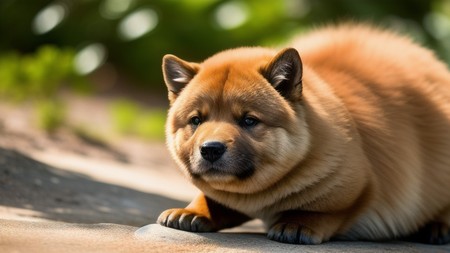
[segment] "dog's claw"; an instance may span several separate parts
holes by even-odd
[[[445,244],[450,243],[450,227],[448,224],[440,222],[431,222],[414,234],[410,236],[407,240],[423,243],[428,244],[432,244],[441,245]]]
[[[319,236],[315,234],[313,230],[299,224],[293,223],[278,223],[271,227],[267,235],[269,239],[280,242],[284,243],[297,244],[320,244],[322,241]]]
[[[214,226],[211,220],[204,216],[189,211],[185,209],[169,209],[160,214],[156,222],[164,226],[176,229],[193,232],[210,232],[215,231]]]

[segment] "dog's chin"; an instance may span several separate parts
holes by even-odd
[[[215,183],[226,183],[234,181],[240,181],[244,180],[248,178],[253,174],[254,170],[253,165],[239,166],[232,167],[224,166],[217,166],[210,164],[202,164],[196,167],[191,167],[190,173],[194,179],[201,179],[206,182]]]
[[[214,184],[217,183],[229,183],[234,181],[238,178],[234,175],[229,173],[224,173],[220,171],[214,170],[216,169],[212,169],[206,173],[204,173],[201,175],[199,177],[206,182]]]
[[[191,170],[191,175],[196,179],[202,179],[203,181],[210,182],[219,182],[223,183],[230,182],[237,179],[237,176],[223,168],[219,168],[215,167],[211,166],[199,166]]]

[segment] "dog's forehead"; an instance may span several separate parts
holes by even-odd
[[[261,70],[272,60],[274,53],[270,51],[261,51],[257,48],[245,48],[220,53],[208,59],[200,65],[200,69],[198,73],[185,89],[177,104],[181,111],[187,115],[193,111],[197,110],[202,111],[202,109],[211,113],[215,111],[219,112],[226,108],[230,112],[236,114],[241,114],[246,112],[255,111],[268,115],[274,114],[279,115],[285,115],[289,107],[287,103],[264,77]]]
[[[267,96],[274,95],[271,90],[275,91],[259,71],[259,66],[255,65],[230,64],[212,68],[208,68],[202,69],[191,87],[192,95],[196,94],[196,96],[209,98],[209,100],[227,102],[225,101],[232,100],[233,102],[246,101],[258,101]]]
[[[201,85],[203,90],[213,93],[220,91],[227,92],[233,92],[236,88],[240,92],[253,90],[265,80],[261,73],[262,69],[270,62],[273,57],[274,53],[273,51],[261,48],[238,48],[221,52],[205,60],[200,66],[200,70],[195,79],[195,85]]]
[[[189,85],[183,97],[185,102],[182,106],[187,115],[192,111],[196,111],[205,112],[210,115],[221,115],[225,112],[231,115],[239,116],[247,112],[257,112],[262,115],[271,115],[275,118],[285,114],[289,107],[286,102],[261,74],[256,71],[250,71],[243,69],[235,68],[235,66],[230,68],[223,68],[214,72],[208,71],[209,73],[207,77],[196,78],[194,82]]]
[[[249,65],[254,65],[260,63],[265,63],[271,60],[275,55],[276,51],[271,50],[264,48],[252,47],[254,48],[247,48],[243,47],[245,48],[240,48],[232,49],[220,52],[216,54],[205,60],[201,65],[205,67],[210,67],[226,65],[238,65],[242,64]]]

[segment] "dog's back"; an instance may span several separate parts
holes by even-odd
[[[195,232],[214,231],[238,225],[252,218],[261,218],[268,227],[268,237],[276,241],[304,244],[317,244],[335,237],[372,240],[391,239],[430,229],[418,237],[429,243],[448,243],[450,239],[450,71],[427,50],[416,45],[406,38],[387,32],[361,25],[343,25],[318,30],[280,51],[264,48],[239,48],[221,52],[199,64],[184,61],[172,55],[164,56],[163,69],[171,103],[167,127],[168,146],[183,172],[203,192],[184,209],[169,209],[160,215],[158,222],[167,226]]]
[[[435,59],[431,52],[414,44],[406,38],[364,26],[344,25],[337,28],[323,29],[293,43],[301,55],[304,63],[323,79],[346,108],[356,128],[373,175],[374,199],[368,211],[363,214],[347,235],[350,238],[363,238],[368,239],[385,238],[387,234],[392,237],[421,227],[430,219],[450,224],[450,74],[445,65]]]

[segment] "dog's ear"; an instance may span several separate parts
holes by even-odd
[[[300,95],[302,90],[302,64],[301,59],[297,50],[293,48],[288,48],[283,50],[275,56],[273,60],[263,69],[263,75],[269,82],[281,95],[287,99],[291,99],[295,97],[294,95],[296,94]]]
[[[192,79],[197,73],[199,69],[199,65],[196,63],[192,63],[184,61],[173,55],[165,55],[163,58],[162,70],[163,69],[164,80],[169,91],[169,95],[172,94],[175,98],[182,90]]]

